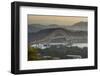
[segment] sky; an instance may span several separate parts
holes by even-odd
[[[28,15],[28,24],[37,24],[48,25],[52,24],[63,25],[67,25],[65,26],[70,25],[72,25],[81,21],[86,22],[88,21],[88,18],[87,17],[79,16],[50,16],[46,15],[48,16],[42,15]]]

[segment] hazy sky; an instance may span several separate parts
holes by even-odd
[[[41,24],[46,25],[53,24],[64,25],[68,26],[66,25],[72,25],[78,22],[82,21],[87,22],[88,20],[88,18],[87,17],[79,16],[51,16],[37,15],[28,15],[28,24]]]

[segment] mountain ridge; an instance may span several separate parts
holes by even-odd
[[[44,29],[53,28],[62,28],[72,30],[76,30],[83,31],[87,31],[88,27],[87,28],[88,23],[86,22],[81,22],[83,21],[79,22],[69,26],[68,24],[67,26],[63,25],[51,24],[47,25],[37,24],[32,24],[28,25],[28,32],[31,32],[29,33],[33,32],[37,32]]]

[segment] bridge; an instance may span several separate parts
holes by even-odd
[[[33,42],[31,43],[32,47],[46,48],[51,46],[52,45],[59,45],[70,46],[74,43],[87,43],[87,37],[83,36],[82,37],[78,36],[74,36],[74,37],[70,35],[71,36],[67,35],[67,33],[63,30],[56,30],[49,35],[42,39],[33,41]]]

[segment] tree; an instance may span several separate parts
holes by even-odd
[[[38,51],[39,49],[38,48],[34,48],[29,46],[28,49],[28,60],[38,60],[42,58],[40,57]]]

